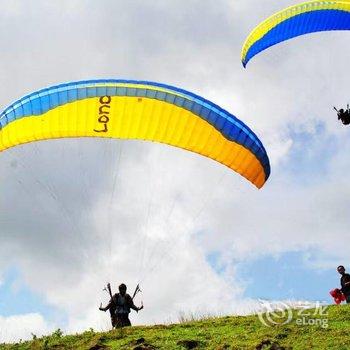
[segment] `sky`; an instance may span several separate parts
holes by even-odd
[[[90,328],[109,329],[109,314],[98,311],[99,302],[107,303],[109,297],[102,289],[108,280],[115,291],[121,282],[126,282],[131,293],[139,281],[142,291],[135,300],[138,305],[142,300],[146,309],[130,318],[135,325],[176,322],[181,315],[225,315],[250,313],[258,307],[260,299],[281,300],[331,301],[327,292],[339,284],[336,266],[350,264],[348,251],[350,191],[347,175],[350,169],[348,129],[337,122],[332,106],[344,106],[348,101],[348,73],[349,51],[346,47],[349,32],[317,33],[280,44],[254,58],[245,70],[240,63],[241,46],[252,28],[269,15],[298,1],[284,0],[195,0],[161,1],[151,0],[49,1],[1,0],[0,26],[1,62],[0,106],[5,107],[27,93],[59,83],[98,78],[120,78],[160,82],[183,88],[211,100],[236,116],[254,130],[264,144],[271,161],[272,173],[267,183],[261,191],[229,169],[209,159],[168,146],[138,141],[86,139],[50,140],[19,146],[0,153],[0,341],[13,341],[47,333],[60,327],[66,334]]]

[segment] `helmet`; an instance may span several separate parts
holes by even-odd
[[[119,291],[123,291],[121,290],[126,291],[127,289],[127,288],[125,284],[123,283],[119,285]]]

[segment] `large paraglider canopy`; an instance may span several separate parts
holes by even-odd
[[[33,93],[15,102],[0,114],[0,152],[14,146],[38,140],[73,137],[95,137],[148,140],[168,144],[200,154],[215,160],[236,171],[259,188],[263,186],[270,174],[269,160],[263,145],[256,135],[242,122],[231,114],[207,100],[187,91],[162,84],[140,81],[110,80],[95,80],[91,81],[74,82],[44,89]]]
[[[310,33],[323,31],[342,30],[350,30],[350,0],[334,0],[332,1],[312,1],[301,3],[283,10],[273,15],[261,23],[250,33],[243,46],[241,58],[244,66],[256,55],[268,48],[279,43],[295,37]]]

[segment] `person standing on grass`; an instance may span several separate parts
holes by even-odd
[[[341,286],[341,290],[345,297],[348,304],[350,304],[350,276],[349,274],[345,272],[345,270],[344,266],[340,265],[337,269],[338,272],[341,276],[340,282]]]
[[[99,310],[103,311],[112,310],[114,311],[111,314],[112,326],[115,328],[119,328],[127,326],[132,326],[129,318],[129,314],[132,308],[137,312],[143,309],[143,304],[139,307],[135,306],[133,299],[130,295],[126,293],[127,289],[126,285],[123,282],[119,287],[119,293],[113,295],[109,303],[104,308],[101,303]]]

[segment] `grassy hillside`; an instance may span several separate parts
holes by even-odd
[[[29,349],[88,349],[92,350],[105,349],[132,349],[136,350],[147,349],[241,349],[298,349],[302,350],[311,349],[325,349],[346,350],[350,349],[350,305],[332,306],[327,309],[327,315],[320,315],[300,316],[297,311],[293,311],[293,319],[286,325],[274,325],[270,327],[263,325],[257,316],[237,317],[227,317],[170,325],[161,325],[145,327],[136,327],[120,330],[115,330],[105,333],[98,333],[91,330],[81,334],[64,336],[59,330],[48,336],[25,342],[14,344],[0,344],[0,350],[16,349],[20,350]],[[327,322],[329,327],[322,327],[321,322]],[[312,324],[313,325],[301,325],[300,322]],[[315,310],[311,310],[311,315]]]

